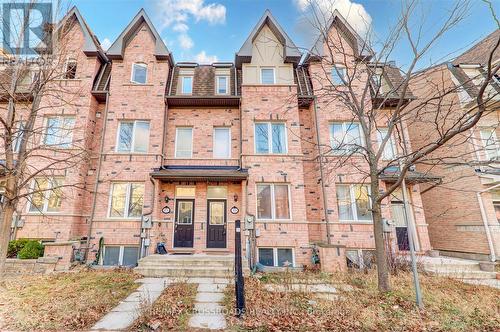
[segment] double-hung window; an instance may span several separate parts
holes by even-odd
[[[259,259],[259,263],[265,266],[274,267],[291,267],[295,266],[293,248],[259,248],[258,251]]]
[[[372,221],[371,207],[369,197],[369,188],[367,185],[357,184],[336,184],[337,199],[339,221]]]
[[[331,146],[334,154],[348,154],[358,152],[362,149],[363,145],[362,135],[361,131],[361,127],[359,123],[351,122],[335,122],[330,124],[330,134]]]
[[[193,77],[191,76],[182,76],[181,79],[182,84],[181,87],[182,94],[192,94]]]
[[[176,129],[175,155],[176,158],[192,158],[192,145],[193,141],[192,137],[193,133],[191,127],[180,127]]]
[[[147,80],[147,65],[144,63],[135,63],[132,66],[131,82],[138,84],[146,84]]]
[[[345,85],[345,81],[347,80],[346,68],[344,66],[340,65],[334,65],[331,72],[331,77],[333,85]]]
[[[230,128],[224,127],[217,127],[219,128],[214,128],[213,151],[214,158],[230,158],[231,150],[231,139]]]
[[[111,192],[109,212],[109,218],[141,218],[144,199],[144,183],[133,183],[117,182],[111,184]]]
[[[145,153],[148,151],[149,139],[149,127],[150,125],[148,121],[120,121],[119,126],[116,151],[119,152],[141,153]]]
[[[500,154],[500,150],[499,143],[497,138],[496,133],[494,128],[484,128],[480,130],[481,142],[483,146],[486,157],[489,160],[497,159]]]
[[[391,135],[387,141],[384,147],[384,149],[382,155],[382,160],[391,161],[389,160],[394,160],[394,159],[396,155],[396,147],[394,143],[394,141]],[[388,129],[386,128],[379,128],[377,132],[377,139],[379,147],[381,146],[383,140],[387,137],[388,133]]]
[[[46,128],[44,138],[44,145],[51,146],[61,148],[70,148],[72,143],[73,137],[73,133],[75,118],[67,116],[52,116],[46,118]]]
[[[291,219],[290,214],[291,209],[290,204],[289,185],[285,184],[257,184],[257,219],[282,220],[287,220]]]
[[[255,125],[255,139],[256,153],[261,154],[283,154],[287,153],[287,143],[286,128],[284,123],[258,122]]]
[[[275,84],[275,73],[274,68],[261,68],[261,84],[269,84],[267,85]]]
[[[20,149],[23,137],[24,136],[25,124],[24,122],[20,121],[17,126],[16,130],[13,134],[12,148],[14,153],[18,153]]]
[[[228,85],[229,87],[229,77],[227,76],[216,76],[216,93],[220,95],[227,95],[229,92]]]
[[[35,178],[31,187],[31,194],[29,202],[29,212],[51,213],[59,211],[61,206],[62,194],[61,186],[63,185],[63,178],[46,178],[38,177],[40,178]]]

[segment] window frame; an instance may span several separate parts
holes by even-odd
[[[132,64],[132,68],[131,73],[130,82],[135,83],[133,84],[143,85],[147,84],[148,78],[148,66],[146,63],[142,62],[135,62],[133,63]],[[142,67],[146,69],[145,79],[144,83],[140,82],[134,80],[135,66],[137,66]]]
[[[229,76],[227,75],[216,75],[216,89],[215,93],[218,95],[229,95]],[[220,90],[220,83],[219,79],[221,78],[225,78],[226,79],[226,83],[225,88],[226,92],[225,93],[221,93]]]
[[[194,77],[191,75],[182,75],[181,77],[180,75],[181,81],[181,95],[192,95],[193,93],[193,83]],[[184,79],[187,79],[185,78],[190,78],[190,83],[191,81],[190,88],[190,92],[184,92],[185,83]]]
[[[381,155],[381,159],[384,161],[389,161],[394,160],[397,156],[397,147],[395,143],[392,135],[391,134],[389,139],[386,143],[384,150]],[[387,136],[388,132],[388,128],[386,127],[381,127],[376,130],[378,148],[380,149],[381,144],[383,139]],[[392,156],[390,158],[386,158],[386,149],[389,148],[393,151],[391,151]],[[382,131],[384,132],[383,136],[380,135],[382,135]]]
[[[362,154],[363,152],[360,147],[365,147],[365,143],[364,136],[360,123],[355,121],[330,121],[328,126],[329,130],[330,140],[331,154],[341,156],[347,153],[350,154]],[[360,146],[354,151],[348,150],[348,149],[343,142],[344,148],[334,148],[333,144],[334,138],[332,126],[338,124],[342,125],[342,133],[344,140],[347,134],[348,125],[358,125],[358,133],[360,142]]]
[[[346,86],[347,80],[347,67],[343,64],[333,64],[330,74],[330,76],[332,83],[333,86]],[[339,83],[335,82],[333,74],[338,74],[340,71],[337,69],[342,69],[343,77],[342,76],[343,81]],[[344,82],[345,80],[345,84]]]
[[[213,159],[230,159],[231,157],[231,147],[232,149],[231,142],[232,137],[231,134],[231,129],[230,127],[220,126],[214,126],[213,129],[213,140],[212,153]],[[228,155],[226,156],[217,156],[215,155],[216,139],[216,130],[220,130],[222,129],[227,130],[228,134]]]
[[[17,123],[16,128],[16,135],[12,141],[12,149],[13,153],[19,153],[19,150],[21,146],[22,140],[25,134],[25,128],[26,122],[21,120]]]
[[[257,249],[257,262],[261,263],[260,262],[260,249],[272,249],[273,251],[273,266],[262,265],[268,268],[286,268],[286,267],[277,265],[278,263],[278,249],[290,249],[292,252],[292,265],[287,267],[289,268],[295,268],[296,266],[295,248],[293,247],[281,247],[259,246]]]
[[[110,181],[110,186],[108,204],[108,209],[107,218],[115,220],[141,220],[143,212],[144,207],[145,187],[145,182],[135,181],[130,182],[122,181]],[[129,217],[130,199],[130,195],[132,184],[142,184],[144,188],[143,197],[143,205],[141,210],[141,216],[135,217]],[[123,216],[113,216],[111,215],[113,195],[113,189],[115,184],[126,184],[127,186],[125,195],[124,214]]]
[[[254,153],[257,155],[288,155],[288,131],[287,127],[286,122],[272,121],[254,121]],[[273,152],[272,127],[273,124],[279,124],[284,126],[285,141],[284,144],[284,152],[278,153]],[[257,152],[257,138],[256,125],[259,124],[267,124],[268,144],[268,152]]]
[[[53,180],[57,179],[61,180],[61,184],[59,188],[63,185],[65,177],[61,176],[57,176],[51,177],[46,178],[42,177],[37,177],[33,178],[29,187],[32,192],[29,196],[30,198],[27,205],[27,214],[58,214],[61,212],[60,209],[62,206],[62,193],[61,196],[61,207],[56,211],[48,211],[48,206],[50,197],[47,197],[47,194],[53,192],[54,185],[53,187]],[[38,209],[34,211],[31,210],[32,205],[32,200],[33,192],[35,189],[35,184],[37,179],[47,179],[50,185],[50,189],[45,190],[42,192],[43,196],[43,204],[42,209]]]
[[[64,75],[63,79],[66,80],[73,80],[77,79],[77,75],[78,63],[77,59],[69,57],[68,57],[65,62],[64,67]],[[74,77],[67,77],[69,70],[68,70],[69,68],[68,67],[70,63],[75,63]],[[33,73],[31,79],[33,83]]]
[[[339,222],[344,223],[362,223],[373,224],[373,214],[371,214],[371,220],[367,220],[359,219],[358,210],[357,210],[355,194],[353,188],[358,185],[362,186],[366,186],[368,195],[368,199],[369,209],[371,209],[371,202],[370,198],[371,192],[370,186],[368,184],[356,183],[335,183],[336,190],[337,210],[337,214]],[[348,186],[349,188],[350,208],[351,206],[353,217],[356,218],[351,220],[349,219],[341,219],[340,216],[339,199],[338,201],[337,188],[339,186]]]
[[[260,76],[260,83],[263,85],[275,85],[276,83],[276,68],[272,67],[260,67],[260,72],[259,70]],[[263,74],[263,70],[272,70],[273,74],[273,82],[271,83],[264,83],[262,79],[263,77],[262,72]]]
[[[176,127],[176,133],[174,145],[174,157],[177,159],[191,159],[193,156],[193,140],[194,132],[193,127],[185,126],[178,126],[180,127]],[[189,157],[179,156],[177,155],[178,151],[177,146],[178,139],[179,129],[190,129],[191,131],[191,142],[190,155]]]
[[[115,152],[119,153],[128,154],[147,154],[149,151],[150,131],[151,133],[150,126],[150,121],[146,120],[119,120],[117,131],[115,148]],[[149,124],[148,125],[148,138],[146,146],[146,151],[144,152],[139,151],[135,151],[135,147],[136,129],[137,123],[141,123],[140,122]],[[130,144],[131,148],[129,151],[123,151],[119,150],[120,140],[120,136],[122,123],[133,123],[132,132],[132,136]]]
[[[103,254],[101,255],[99,265],[104,266],[129,266],[127,265],[123,265],[123,259],[125,248],[125,247],[129,248],[132,247],[137,249],[137,261],[139,261],[140,257],[139,246],[131,245],[127,245],[112,244],[108,245],[104,245],[103,248]],[[118,265],[104,265],[104,257],[106,253],[106,247],[119,247],[120,249],[119,254]]]
[[[76,123],[76,115],[46,115],[44,118],[44,128],[43,133],[41,138],[42,140],[41,145],[53,148],[62,149],[69,149],[73,148],[73,136]],[[72,130],[68,130],[68,134],[71,138],[67,146],[62,146],[61,139],[65,135],[60,135],[56,137],[58,141],[56,144],[46,144],[46,140],[48,136],[47,132],[49,128],[49,120],[54,118],[58,118],[63,124],[65,119],[73,119],[73,125],[71,129]],[[61,130],[66,130],[61,127],[58,128]]]
[[[493,127],[480,127],[478,128],[479,132],[479,139],[481,144],[483,156],[484,156],[485,160],[489,161],[490,160],[498,160],[500,156],[500,146],[497,134],[496,133],[496,129]],[[495,141],[495,156],[491,157],[490,155],[493,151],[494,147],[492,145],[491,147],[485,146],[486,141],[490,139],[494,139]],[[484,131],[488,131],[490,135],[489,139],[484,139],[482,134]]]
[[[292,201],[291,194],[290,183],[286,183],[260,182],[256,182],[255,187],[255,193],[256,201],[255,199],[256,209],[256,220],[263,221],[292,221]],[[259,218],[258,207],[258,185],[270,185],[271,203],[271,218]],[[288,198],[288,202],[289,218],[281,219],[276,218],[276,208],[275,189],[275,185],[287,186]]]

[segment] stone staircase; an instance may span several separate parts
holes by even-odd
[[[496,272],[486,271],[481,270],[480,263],[477,261],[456,258],[446,257],[429,257],[425,256],[420,258],[420,262],[422,265],[424,271],[431,274],[448,277],[459,279],[496,279]]]
[[[168,254],[164,255],[154,254],[143,258],[139,260],[138,265],[133,271],[146,277],[157,277],[192,278],[201,277],[224,278],[234,278],[234,255],[212,255],[202,254],[184,255]],[[244,271],[246,265],[244,263]]]

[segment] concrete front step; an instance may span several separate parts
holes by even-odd
[[[233,269],[235,263],[226,261],[206,261],[202,260],[196,261],[180,261],[170,260],[144,261],[140,260],[137,265],[141,267],[152,266],[160,266],[183,267],[214,267],[229,268]]]
[[[425,268],[425,272],[436,275],[460,279],[496,279],[496,272],[474,271],[467,271],[460,269],[431,269]]]
[[[233,277],[234,274],[233,269],[228,268],[214,267],[180,267],[158,266],[139,266],[134,269],[135,272],[140,274],[146,277],[209,277],[228,278]]]
[[[455,270],[466,271],[470,272],[481,271],[479,264],[479,263],[475,264],[425,264],[424,267],[427,271],[427,269],[432,270],[438,270],[442,271]]]

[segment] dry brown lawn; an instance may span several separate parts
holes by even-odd
[[[470,285],[451,279],[421,275],[421,280],[425,309],[419,310],[415,308],[413,284],[411,274],[402,272],[392,278],[393,291],[383,296],[377,291],[376,274],[373,270],[366,274],[357,272],[329,275],[305,273],[297,274],[266,275],[260,279],[252,278],[246,279],[246,307],[248,311],[242,321],[228,315],[229,328],[234,331],[246,330],[257,331],[500,331],[500,290],[483,286]],[[340,299],[333,301],[316,299],[311,293],[272,293],[263,289],[263,283],[290,283],[298,278],[321,279],[326,282],[336,284],[346,284],[352,286],[353,290],[339,290]],[[226,292],[225,304],[229,312],[234,306],[234,289],[230,286]]]
[[[134,281],[138,276],[126,270],[100,271],[89,270],[72,273],[61,273],[48,275],[8,277],[0,282],[0,330],[17,330],[29,331],[52,330],[77,330],[88,329],[119,302],[139,286]]]

